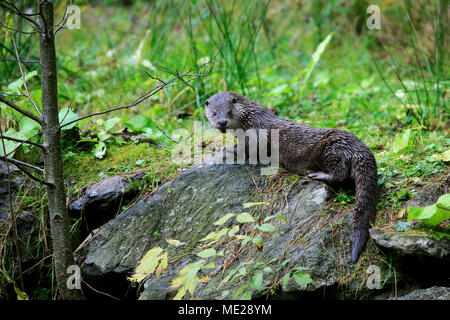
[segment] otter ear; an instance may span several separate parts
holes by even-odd
[[[205,104],[206,107],[209,106],[209,101],[207,100],[206,99]]]

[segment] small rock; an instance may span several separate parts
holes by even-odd
[[[410,255],[421,255],[434,257],[439,259],[448,258],[450,250],[450,243],[443,241],[437,241],[430,238],[425,233],[415,232],[401,232],[389,230],[370,229],[370,237],[380,246],[396,253],[401,256]]]
[[[420,289],[412,291],[412,292],[401,297],[396,298],[392,298],[389,300],[450,300],[450,288],[447,287],[435,286],[427,289]]]

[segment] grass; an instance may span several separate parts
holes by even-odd
[[[170,178],[187,165],[174,164],[169,158],[176,145],[155,128],[155,124],[174,138],[178,129],[192,130],[192,121],[204,121],[203,101],[219,90],[234,90],[278,111],[280,116],[318,127],[340,128],[352,132],[371,148],[378,162],[380,190],[377,225],[396,222],[407,200],[427,184],[443,183],[448,175],[448,163],[438,157],[449,149],[448,122],[448,53],[443,44],[448,43],[447,18],[442,9],[442,1],[395,2],[373,1],[382,7],[382,31],[370,31],[365,28],[367,1],[305,1],[302,6],[284,0],[237,3],[233,1],[220,5],[213,0],[187,2],[170,1],[135,1],[131,7],[118,5],[117,1],[80,1],[82,24],[80,30],[64,30],[56,37],[59,86],[59,101],[61,108],[71,106],[80,116],[126,103],[156,84],[144,71],[165,79],[171,78],[176,70],[186,70],[210,57],[221,47],[213,72],[208,76],[186,86],[166,89],[135,108],[87,120],[78,124],[79,136],[66,133],[63,141],[64,171],[72,194],[84,186],[116,174],[129,174],[137,170],[146,170],[152,180]],[[106,139],[106,155],[100,160],[94,156],[93,149],[102,135],[122,131],[139,114],[151,119],[152,132],[148,134],[157,144],[128,143],[112,138]],[[26,193],[26,200],[16,208],[39,212],[40,221],[44,221],[45,205],[40,190],[34,189]],[[8,85],[21,76],[14,63],[0,62],[0,92],[8,91]],[[22,35],[18,41],[21,56],[31,60],[38,60],[37,42]],[[2,106],[1,125],[4,133],[10,128],[19,129],[20,115]],[[10,58],[12,45],[10,34],[0,30],[0,58]],[[333,37],[305,81],[316,47],[332,32]],[[346,192],[337,196],[335,206],[339,208],[350,206],[354,198]],[[19,150],[16,157],[39,162],[39,154],[31,150]],[[39,77],[33,77],[28,83],[32,96],[39,96]],[[114,117],[121,120],[107,131],[98,120],[107,120]],[[392,148],[409,129],[410,133],[404,146],[394,153]],[[8,260],[3,256],[2,267],[10,271],[13,258]],[[38,69],[35,64],[24,64],[25,74]],[[25,99],[17,97],[13,100],[20,106],[28,107]],[[10,16],[2,13],[0,21],[13,24]],[[64,6],[61,2],[57,8],[58,17],[64,14]],[[155,187],[151,182],[144,192]],[[376,248],[369,248],[370,254],[377,252]],[[92,142],[79,143],[79,139]]]

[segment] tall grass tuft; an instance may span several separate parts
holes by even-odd
[[[448,103],[445,94],[449,87],[448,68],[448,52],[445,48],[445,42],[448,42],[447,28],[448,16],[444,5],[445,1],[437,0],[422,6],[409,0],[400,3],[402,10],[397,10],[403,15],[398,17],[399,21],[405,18],[408,32],[408,37],[402,34],[383,40],[392,43],[399,43],[402,47],[403,61],[399,61],[398,56],[389,55],[389,68],[397,81],[396,85],[389,84],[386,76],[381,69],[379,64],[374,60],[377,71],[393,95],[399,100],[399,104],[405,107],[408,115],[407,121],[415,120],[422,127],[433,130],[445,126],[445,120],[448,116]]]

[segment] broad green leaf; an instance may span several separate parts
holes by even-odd
[[[105,131],[110,131],[115,125],[121,121],[121,119],[116,117],[117,118],[113,118],[106,120],[107,121],[103,122],[103,126]]]
[[[229,213],[224,216],[220,218],[220,219],[213,223],[215,225],[222,225],[235,215],[236,214],[230,213]]]
[[[396,137],[395,137],[392,145],[391,152],[395,154],[401,151],[409,146],[409,143],[411,139],[411,129],[407,129],[404,133],[396,135]]]
[[[232,227],[228,233],[228,236],[232,237],[233,236],[239,231],[239,225],[236,225]]]
[[[309,274],[305,272],[298,271],[293,274],[294,278],[295,281],[300,285],[306,285],[313,282]]]
[[[15,151],[20,145],[20,143],[9,140],[4,139],[2,140],[4,141],[0,140],[0,155],[4,156],[5,155],[3,146],[3,144],[6,150],[6,155],[10,154],[9,157],[11,157],[14,155]],[[26,137],[20,132],[15,131],[13,128],[8,129],[4,134],[5,136],[18,139],[26,139]]]
[[[262,270],[267,273],[272,273],[273,271],[273,269],[272,268],[268,266],[269,267],[266,267]]]
[[[282,286],[285,287],[286,287],[287,284],[290,278],[290,272],[289,272],[285,274],[282,279]]]
[[[64,108],[59,111],[58,116],[59,121],[60,125],[63,125],[77,119],[78,117],[77,115],[72,108]],[[73,128],[77,123],[77,122],[72,123],[72,124],[62,127],[61,130],[69,130]]]
[[[261,236],[259,235],[256,236],[256,237],[252,239],[252,241],[257,247],[257,248],[261,249],[263,246],[263,241]]]
[[[252,291],[246,291],[240,298],[240,300],[251,300],[252,295],[251,292]]]
[[[216,255],[216,250],[212,248],[208,248],[203,250],[196,254],[200,257],[205,259]]]
[[[31,138],[37,134],[40,131],[41,127],[37,122],[27,117],[23,117],[20,121],[20,130],[19,130],[27,140]]]
[[[265,232],[274,232],[279,230],[272,225],[272,224],[265,223],[258,227],[259,230]]]
[[[20,78],[16,80],[8,85],[8,90],[11,92],[9,93],[14,93],[21,94],[21,90],[23,86],[23,81],[21,76]],[[25,81],[27,81],[31,78],[37,75],[37,71],[35,70],[31,72],[25,74]],[[27,82],[27,87],[29,87],[28,83]]]
[[[249,285],[245,285],[240,287],[236,290],[235,294],[234,294],[232,299],[234,300],[238,298],[237,297],[241,295],[241,294],[248,286]]]
[[[248,236],[246,236],[244,240],[242,242],[242,246],[245,246],[248,242],[253,240],[252,237]]]
[[[236,221],[240,223],[254,222],[255,221],[252,215],[247,212],[243,212],[236,217]]]
[[[125,127],[126,126],[130,129],[135,132],[144,132],[146,128],[150,128],[151,127],[153,123],[152,119],[146,116],[142,115],[139,115],[134,117],[125,123]]]
[[[259,291],[263,290],[263,273],[261,270],[254,275],[250,284],[250,287]]]
[[[227,232],[231,229],[229,228],[224,228],[217,232],[213,232],[209,233],[206,237],[203,238],[199,241],[205,241],[209,240],[216,241],[220,239],[222,237],[227,234]]]
[[[428,224],[433,226],[438,224],[446,220],[450,219],[450,194],[443,194],[438,200],[435,204],[429,206],[416,208],[417,207],[408,207],[408,221],[415,219],[422,220]]]

